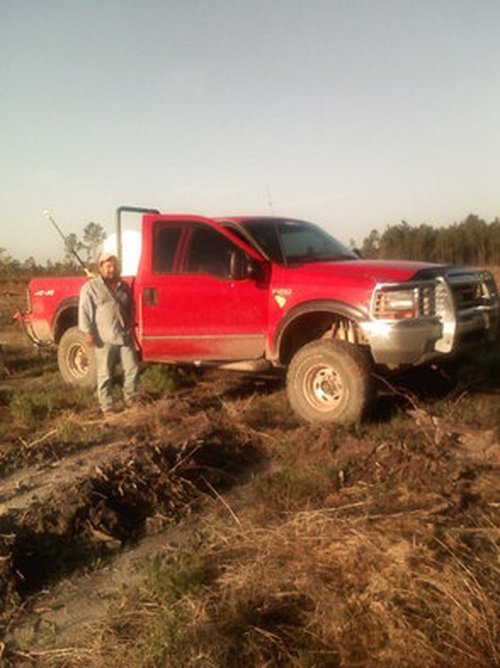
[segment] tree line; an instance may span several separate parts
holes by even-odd
[[[90,221],[84,229],[81,240],[75,233],[67,234],[64,245],[64,255],[62,259],[54,261],[49,259],[44,263],[37,262],[34,258],[30,257],[23,261],[13,258],[5,248],[0,247],[0,280],[27,280],[34,276],[65,276],[77,274],[82,272],[81,266],[76,258],[75,253],[79,255],[86,265],[90,266],[96,261],[98,253],[106,236],[104,228],[99,224]]]
[[[382,233],[375,229],[364,239],[361,248],[361,253],[364,258],[402,259],[426,261],[446,264],[482,266],[500,265],[500,221],[497,217],[489,223],[475,215],[469,215],[464,221],[446,227],[436,228],[424,223],[413,226],[404,221],[398,224],[387,226]]]

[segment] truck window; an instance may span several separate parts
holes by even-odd
[[[207,274],[222,278],[230,278],[230,264],[231,256],[237,249],[235,245],[221,234],[207,226],[195,226],[192,232],[186,255],[184,273]]]
[[[242,224],[252,235],[273,261],[284,264],[318,261],[331,261],[349,259],[357,259],[356,254],[350,251],[333,237],[319,227],[305,221],[271,218],[267,219],[244,220]]]
[[[153,256],[153,272],[157,274],[166,274],[173,273],[175,256],[181,233],[181,228],[177,225],[171,225],[164,223],[156,223],[154,229]]]
[[[277,224],[273,219],[266,222],[256,221],[248,221],[244,223],[245,229],[249,232],[271,260],[279,264],[284,264],[282,251],[280,247],[277,230]]]
[[[316,226],[299,221],[288,221],[284,220],[279,222],[278,227],[283,249],[288,262],[298,261],[303,260],[303,261],[347,259],[355,259],[355,255],[332,237]]]

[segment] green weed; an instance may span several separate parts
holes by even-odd
[[[159,555],[147,559],[144,566],[146,577],[146,587],[150,593],[154,593],[163,603],[172,604],[184,595],[197,593],[214,577],[206,562],[194,553],[180,552],[167,559]]]
[[[38,422],[45,420],[49,416],[53,409],[53,399],[51,395],[42,393],[36,394],[24,391],[13,396],[10,402],[10,412],[15,423],[29,425],[34,425]]]
[[[187,666],[192,656],[193,613],[190,602],[201,596],[204,588],[214,577],[208,561],[191,552],[181,552],[169,558],[157,556],[147,560],[144,566],[146,574],[144,597],[155,614],[152,619],[146,620],[142,617],[138,617],[138,628],[130,628],[130,625],[115,624],[115,632],[126,647],[131,630],[138,640],[127,652],[127,664],[133,666],[151,667],[162,666]]]
[[[90,392],[82,389],[69,387],[58,384],[57,385],[40,387],[36,386],[17,392],[13,392],[10,397],[9,406],[10,412],[13,422],[17,425],[35,426],[54,417],[63,410],[72,409],[80,410],[91,405],[93,400]]]
[[[301,508],[313,508],[323,504],[327,495],[338,489],[340,484],[339,471],[329,466],[322,466],[318,465],[301,468],[290,466],[269,474],[261,476],[254,482],[254,493],[256,501],[260,500],[261,509],[263,513],[275,512],[284,513],[296,511]]]
[[[145,369],[141,376],[141,386],[145,392],[156,398],[166,394],[171,395],[176,391],[181,383],[182,373],[178,368],[170,366],[158,364],[149,366]]]
[[[95,441],[102,437],[105,428],[103,424],[88,424],[79,420],[77,416],[64,416],[57,422],[57,438],[59,442],[75,444],[83,444]]]

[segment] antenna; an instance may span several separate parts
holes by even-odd
[[[273,215],[274,217],[274,212],[272,199],[270,189],[267,185],[265,191],[266,192],[267,202],[272,216]]]
[[[59,226],[53,217],[49,209],[44,209],[43,214],[51,223],[62,238],[65,243],[67,249],[67,239]],[[88,278],[93,277],[93,274],[92,274],[74,248],[71,248],[70,251],[76,259],[82,268]]]

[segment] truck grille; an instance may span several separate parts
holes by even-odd
[[[455,275],[450,275],[446,278],[450,286],[457,311],[464,311],[482,306],[488,306],[494,304],[497,298],[495,283],[491,275],[487,272],[469,272]]]

